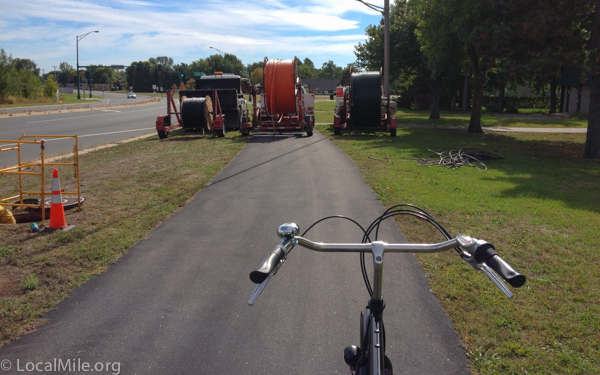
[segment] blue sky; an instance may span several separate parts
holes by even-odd
[[[355,61],[354,46],[365,40],[365,28],[380,21],[381,15],[355,0],[313,0],[297,1],[275,0],[235,0],[231,1],[213,0],[188,1],[118,0],[90,1],[60,0],[0,0],[0,47],[14,57],[30,59],[47,72],[65,61],[76,67],[76,36],[98,30],[79,41],[79,64],[128,65],[134,61],[144,61],[151,57],[166,56],[173,58],[175,63],[189,63],[216,53],[211,47],[236,55],[245,64],[263,60],[265,56],[272,59],[310,58],[318,68],[326,61],[333,60],[339,67]],[[373,0],[368,2],[383,7],[383,0]]]

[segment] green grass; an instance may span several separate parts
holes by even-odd
[[[325,123],[332,124],[334,120],[334,115],[335,101],[327,101],[323,102],[315,102],[315,123]]]
[[[483,112],[481,122],[483,127],[492,126],[519,127],[587,127],[587,120],[579,118],[553,118],[541,119],[531,114],[525,113],[514,116],[509,114],[501,115]],[[441,111],[439,120],[429,120],[430,111],[400,110],[395,113],[398,120],[398,124],[411,125],[461,126],[468,127],[470,116],[470,112],[454,111]]]
[[[104,97],[92,94],[92,99],[89,98],[89,91],[85,98],[82,91],[80,100],[77,99],[77,94],[60,94],[60,101],[56,103],[56,97],[50,98],[45,98],[37,100],[33,99],[27,102],[12,104],[0,104],[0,108],[16,108],[23,107],[46,106],[82,103],[86,101],[97,99],[101,99]]]
[[[528,277],[526,286],[514,290],[515,298],[508,301],[482,273],[476,273],[454,253],[424,255],[419,257],[432,289],[453,321],[476,374],[600,374],[600,254],[597,249],[600,238],[600,163],[582,158],[585,134],[534,134],[522,133],[473,135],[460,130],[445,130],[400,128],[395,139],[386,134],[333,136],[331,126],[320,126],[319,130],[328,136],[354,160],[385,206],[406,202],[418,205],[434,216],[454,235],[463,233],[492,242],[505,259]],[[435,157],[427,149],[448,150],[469,147],[483,149],[501,155],[505,159],[485,161],[489,171],[481,172],[465,167],[454,170],[438,167],[419,167],[416,158]],[[442,238],[425,225],[402,219],[400,226],[410,242],[438,241]]]

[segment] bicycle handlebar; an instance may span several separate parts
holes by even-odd
[[[382,262],[383,252],[424,253],[429,253],[446,251],[460,246],[463,250],[461,254],[461,258],[471,264],[474,269],[484,272],[509,299],[513,296],[509,289],[498,276],[499,275],[513,287],[520,287],[525,283],[526,277],[518,272],[498,255],[493,245],[483,241],[463,235],[459,235],[454,238],[441,243],[427,244],[390,244],[380,241],[375,241],[371,243],[325,243],[315,242],[299,236],[295,237],[298,231],[296,225],[292,223],[282,224],[278,232],[283,242],[275,247],[263,260],[255,270],[250,273],[250,279],[257,285],[248,303],[252,306],[270,279],[281,266],[294,246],[298,244],[312,250],[322,252],[372,252],[374,256],[374,263]]]

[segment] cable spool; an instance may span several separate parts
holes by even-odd
[[[181,116],[184,129],[205,129],[212,130],[212,124],[213,122],[212,117],[213,111],[211,98],[209,96],[189,98],[185,97],[182,97],[181,112]]]
[[[272,114],[288,114],[297,113],[296,88],[297,73],[296,64],[296,57],[292,60],[275,59],[266,61],[264,71],[264,82],[266,105],[267,111]]]
[[[350,92],[350,99],[352,127],[361,128],[379,128],[381,121],[381,73],[377,71],[373,72],[364,72],[352,73],[351,77]]]

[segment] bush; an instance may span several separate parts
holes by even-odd
[[[54,80],[54,74],[49,74],[44,85],[44,95],[50,98],[51,98],[55,95],[57,90],[58,90],[58,85]]]
[[[35,273],[33,273],[28,275],[26,279],[22,282],[20,286],[27,291],[34,290],[39,286],[39,280]]]

